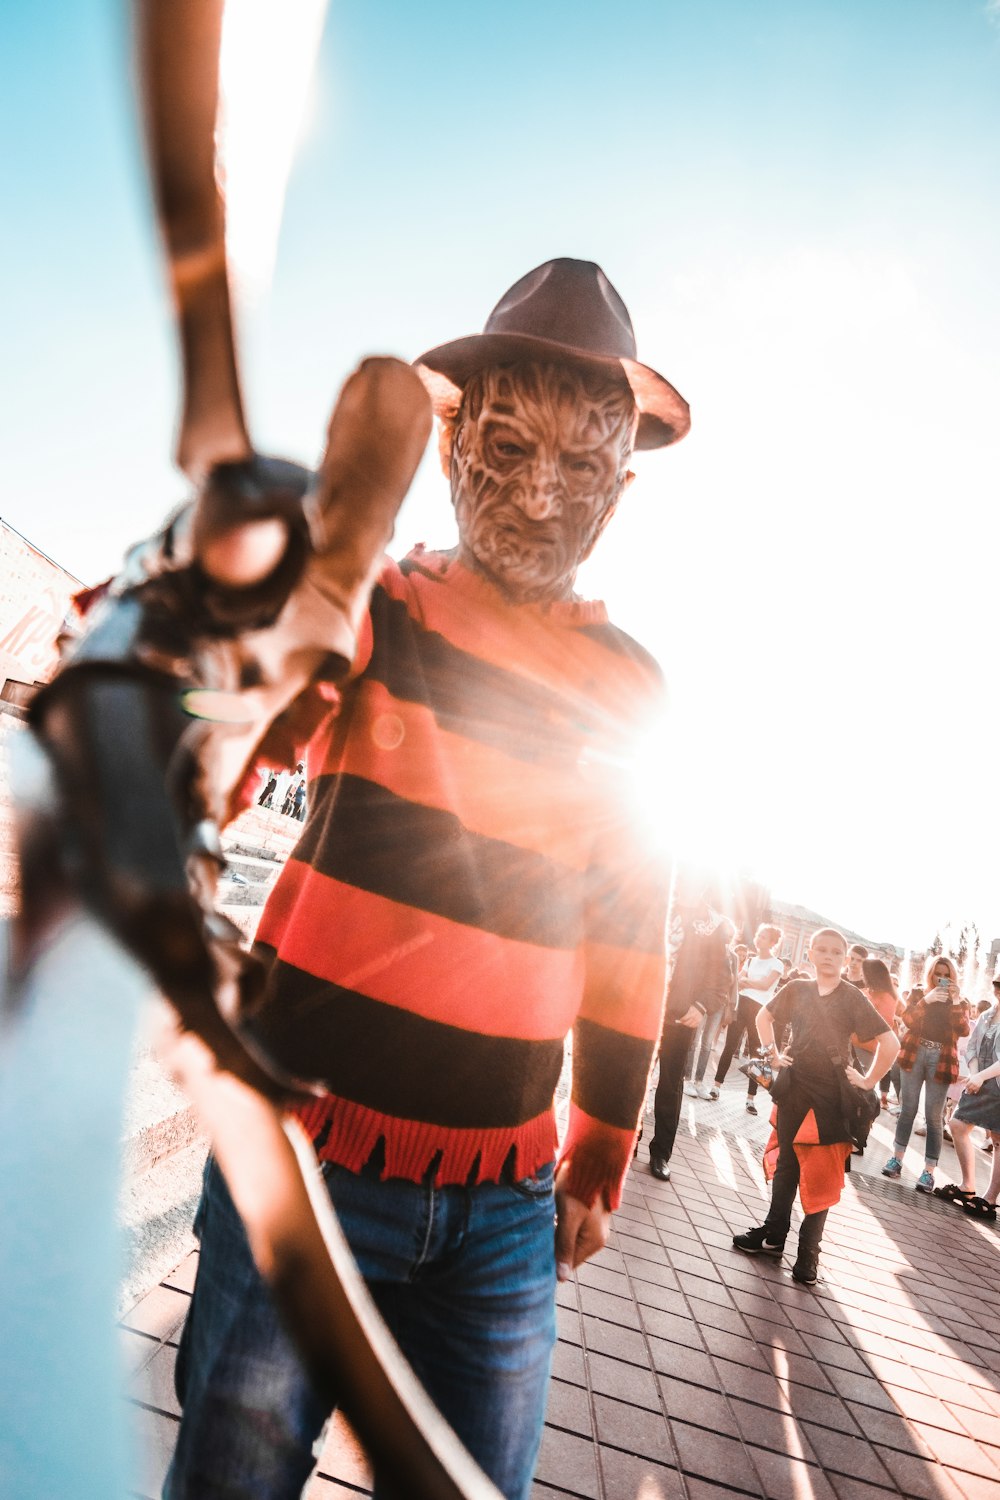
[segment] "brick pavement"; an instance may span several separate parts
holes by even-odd
[[[592,1500],[701,1500],[732,1493],[778,1500],[858,1500],[901,1494],[923,1500],[1000,1500],[1000,1237],[995,1229],[911,1191],[920,1158],[911,1150],[901,1184],[880,1178],[893,1123],[882,1116],[873,1143],[829,1221],[817,1288],[798,1288],[784,1263],[742,1256],[731,1248],[731,1235],[760,1220],[767,1195],[758,1166],[768,1122],[745,1115],[741,1082],[727,1087],[719,1104],[687,1100],[669,1184],[649,1177],[644,1148],[628,1182],[610,1246],[559,1292],[559,1334],[546,1427],[533,1500],[569,1496]],[[193,1255],[125,1317],[122,1327],[138,1441],[137,1496],[155,1497],[175,1437],[177,1412],[170,1376],[196,1260]],[[334,1422],[306,1500],[369,1493],[369,1468],[345,1424]]]

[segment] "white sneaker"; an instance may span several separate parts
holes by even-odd
[[[707,1100],[712,1098],[712,1090],[702,1082],[696,1086],[697,1097],[701,1099]]]
[[[913,1129],[913,1134],[917,1136],[926,1136],[927,1130],[925,1118],[921,1117],[915,1123]]]
[[[683,1090],[684,1094],[690,1097],[697,1097],[698,1091],[696,1086],[692,1080],[686,1080],[683,1086]]]

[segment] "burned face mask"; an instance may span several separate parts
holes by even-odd
[[[587,367],[528,363],[486,369],[469,380],[454,427],[450,471],[463,562],[492,579],[513,602],[547,602],[570,595],[577,567],[592,548],[626,484],[636,425],[636,408],[626,382]]]

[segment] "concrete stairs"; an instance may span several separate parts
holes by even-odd
[[[166,1076],[150,1050],[162,1003],[152,995],[147,1012],[137,1018],[135,1048],[123,1105],[121,1185],[118,1211],[125,1245],[118,1311],[128,1310],[178,1264],[195,1244],[192,1232],[207,1144],[185,1095]],[[238,924],[248,942],[252,940],[261,909],[281,867],[303,829],[299,822],[254,806],[233,823],[222,839],[228,865],[219,885],[218,908]],[[17,715],[0,711],[0,918],[9,918],[17,911],[19,886],[13,824],[13,805],[9,777],[9,752],[13,736],[25,730],[23,720]]]

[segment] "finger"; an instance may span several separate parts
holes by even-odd
[[[576,1261],[576,1246],[582,1223],[587,1211],[585,1205],[568,1195],[557,1198],[557,1209],[555,1242],[557,1271],[557,1278],[560,1282],[570,1280]]]
[[[249,587],[267,578],[278,567],[289,541],[287,525],[280,518],[270,518],[236,525],[206,541],[201,548],[199,560],[204,571],[216,582],[226,587],[239,588]]]
[[[576,1240],[574,1268],[582,1264],[606,1246],[609,1232],[609,1215],[594,1210],[587,1217]]]

